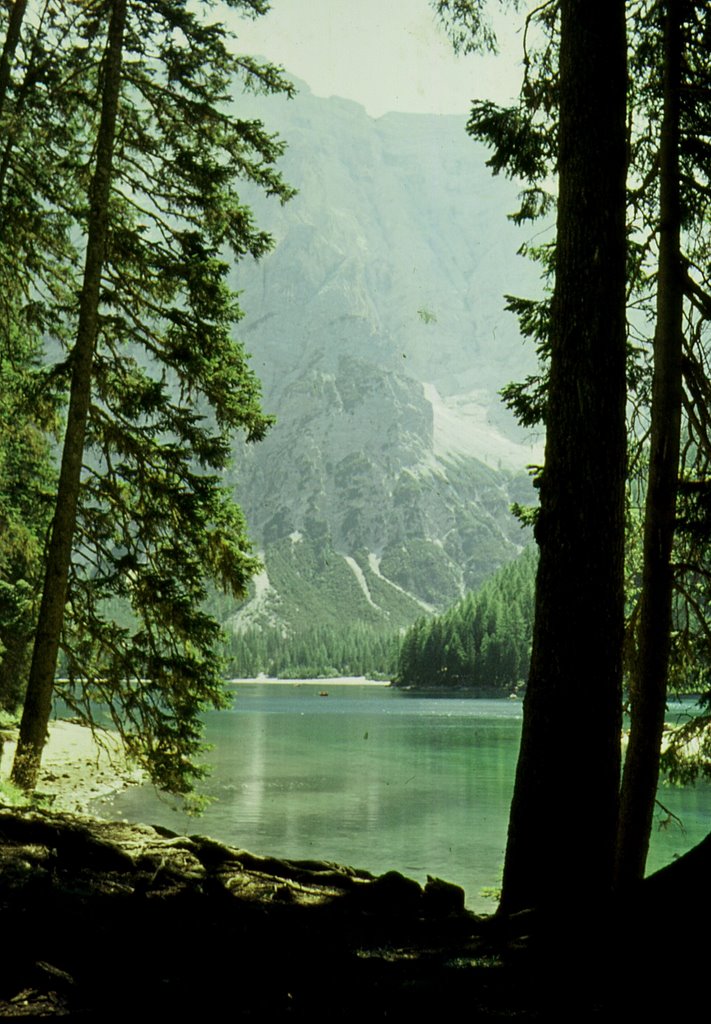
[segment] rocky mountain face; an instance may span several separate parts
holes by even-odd
[[[519,551],[525,538],[509,510],[510,501],[533,501],[526,465],[540,460],[540,440],[523,436],[497,398],[498,388],[532,370],[532,356],[524,349],[514,318],[503,311],[503,293],[534,294],[537,288],[535,268],[515,254],[523,238],[505,216],[515,206],[515,189],[485,168],[486,152],[467,139],[463,118],[392,114],[374,121],[352,101],[315,98],[303,86],[296,100],[244,97],[240,115],[260,118],[289,142],[282,173],[300,192],[285,208],[245,191],[256,218],[277,239],[274,251],[260,262],[240,264],[237,280],[246,314],[240,332],[263,384],[265,408],[278,418],[266,441],[238,452],[233,482],[265,564],[249,601],[230,618],[235,629],[271,624],[290,631],[320,623],[359,622],[397,629],[427,610],[442,609]]]

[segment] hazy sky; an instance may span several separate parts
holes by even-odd
[[[520,73],[521,38],[515,29],[520,18],[513,15],[498,25],[503,36],[500,56],[455,56],[448,40],[436,23],[429,0],[271,0],[271,11],[253,22],[231,14],[229,20],[238,37],[238,48],[247,53],[266,57],[306,82],[318,96],[338,95],[358,101],[376,118],[389,110],[467,114],[471,98],[489,98],[505,103],[516,95]]]

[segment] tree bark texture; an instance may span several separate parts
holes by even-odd
[[[660,145],[660,204],[659,249],[649,470],[645,509],[642,588],[637,637],[637,658],[632,670],[630,693],[631,728],[622,782],[617,861],[617,884],[622,887],[643,877],[650,838],[659,772],[660,749],[664,724],[672,619],[672,552],[674,537],[679,462],[682,391],[683,284],[680,248],[680,208],[679,153],[681,58],[682,40],[679,0],[668,0],[662,5],[664,21],[664,103]]]
[[[2,52],[0,56],[0,118],[4,114],[5,104],[11,76],[12,65],[20,38],[21,29],[27,6],[27,0],[15,0],[9,15],[8,26]]]
[[[108,203],[111,185],[113,152],[122,73],[122,56],[127,0],[114,0],[111,10],[102,78],[101,111],[94,172],[90,188],[87,244],[76,341],[72,355],[72,373],[69,404],[54,517],[47,555],[47,563],[37,629],[15,760],[12,771],[12,782],[29,793],[35,788],[50,713],[61,631],[63,622],[81,476],[88,411],[90,406],[93,359],[99,323],[100,285],[108,235]]]
[[[625,14],[623,0],[561,0],[559,184],[555,286],[552,304],[550,377],[546,419],[547,440],[536,535],[540,550],[531,666],[524,706],[524,724],[511,812],[500,910],[506,913],[611,891],[619,793],[623,616],[624,504],[626,465],[625,386],[625,293],[626,59]]]

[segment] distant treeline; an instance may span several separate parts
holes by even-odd
[[[351,675],[393,679],[396,685],[426,689],[469,688],[510,692],[526,680],[530,655],[537,551],[533,545],[514,561],[497,572],[479,590],[465,597],[440,616],[419,618],[404,634],[393,634],[363,623],[335,627],[322,625],[290,635],[280,628],[254,627],[229,636],[226,647],[227,673],[233,678],[252,678],[260,674],[280,678],[307,678]]]
[[[531,545],[518,559],[499,570],[475,593],[470,593],[442,615],[417,620],[402,639],[395,682],[399,686],[426,689],[471,688],[509,692],[522,685],[527,678],[531,646],[537,549]]]
[[[304,678],[361,675],[371,678],[392,678],[397,668],[399,647],[402,637],[362,624],[338,627],[321,626],[299,631],[297,635],[287,636],[278,628],[252,628],[230,636],[227,644],[228,674],[234,678],[251,678],[261,673],[278,678]]]

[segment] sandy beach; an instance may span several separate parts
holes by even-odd
[[[146,781],[143,773],[128,762],[118,735],[114,732],[97,728],[92,734],[92,729],[73,722],[60,719],[50,722],[48,739],[43,755],[37,794],[45,799],[50,809],[83,814],[89,813],[91,803]],[[260,683],[269,686],[318,686],[325,691],[334,686],[388,686],[390,682],[368,680],[363,677],[342,677],[330,679],[308,679],[288,680],[261,677],[257,679],[230,680],[231,685]],[[7,729],[2,731],[6,737],[0,753],[0,779],[6,780],[10,774],[15,752],[17,730]]]
[[[143,779],[141,771],[128,763],[117,733],[98,729],[93,734],[90,728],[64,720],[55,720],[49,724],[49,737],[43,755],[37,794],[47,799],[51,809],[87,814],[93,800],[121,791],[129,786],[139,784]],[[10,773],[15,751],[16,737],[5,741],[0,762],[0,777],[7,779]]]
[[[294,687],[305,686],[318,686],[324,690],[331,686],[352,686],[387,687],[391,685],[390,680],[373,680],[363,676],[298,678],[294,679],[271,677],[260,675],[252,678],[232,678],[228,680],[228,684],[237,686],[241,685],[290,686]]]

